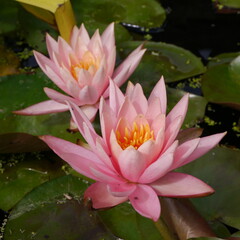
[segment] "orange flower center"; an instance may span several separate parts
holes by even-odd
[[[145,142],[151,139],[154,139],[154,134],[151,130],[148,123],[144,125],[142,124],[139,125],[135,122],[133,122],[132,128],[130,131],[129,128],[125,127],[124,132],[122,135],[117,129],[116,134],[116,135],[118,143],[121,147],[123,150],[130,146],[132,146],[136,149],[137,149]]]
[[[91,52],[90,51],[86,51],[82,57],[83,58],[79,61],[77,60],[72,56],[70,56],[70,58],[72,63],[71,68],[70,70],[73,77],[77,80],[78,80],[78,76],[81,69],[84,69],[90,72],[91,75],[94,75],[97,70],[98,69],[100,64],[100,60],[95,58]]]

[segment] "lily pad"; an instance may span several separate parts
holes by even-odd
[[[194,125],[198,122],[204,117],[206,105],[207,105],[207,101],[202,97],[193,94],[189,94],[189,104],[187,114],[182,127],[184,128],[188,128]],[[186,92],[179,90],[171,88],[167,88],[168,106],[167,110],[170,111],[177,103],[186,93]]]
[[[65,173],[61,170],[62,162],[59,158],[52,154],[52,155],[40,153],[30,153],[26,154],[13,154],[1,155],[0,164],[0,209],[7,211],[10,209],[27,193],[37,186],[51,179],[64,174]]]
[[[217,147],[207,154],[199,159],[179,169],[180,172],[185,172],[193,175],[201,179],[207,183],[215,189],[215,193],[209,197],[192,199],[192,201],[197,208],[200,212],[207,220],[212,221],[218,220],[223,223],[236,228],[240,230],[240,204],[239,206],[240,198],[240,194],[239,190],[240,182],[240,154],[239,150],[235,150],[226,148]]]
[[[141,82],[143,86],[148,88],[152,88],[160,78],[162,76],[164,76],[166,82],[172,82],[180,80],[200,74],[205,72],[205,68],[200,59],[193,54],[189,51],[180,47],[174,45],[161,42],[147,42],[143,44],[147,50],[144,55],[142,60],[136,70],[131,77],[130,80],[134,82]],[[119,54],[121,59],[125,58],[127,54],[141,44],[143,42],[134,41],[121,43]]]
[[[17,24],[16,25],[17,21],[18,3],[17,3],[14,1],[5,0],[1,0],[0,17],[0,34],[8,33],[13,31],[16,30]]]
[[[240,8],[240,2],[237,0],[218,0],[219,3],[225,6],[235,8]]]
[[[67,130],[69,128],[70,118],[70,113],[66,112],[62,113],[51,114],[39,116],[23,116],[17,115],[12,113],[12,111],[21,109],[27,107],[31,105],[48,99],[43,90],[44,87],[56,88],[52,82],[41,72],[36,73],[27,75],[23,74],[1,77],[0,80],[0,94],[1,98],[0,107],[1,110],[0,115],[0,121],[1,127],[0,134],[11,133],[26,133],[34,135],[43,135],[47,134],[52,135],[73,141],[80,137],[79,133],[74,134],[70,134]]]
[[[60,240],[97,239],[95,240],[104,239],[108,240],[113,239],[117,239],[104,226],[97,217],[96,213],[88,208],[81,199],[82,194],[88,185],[80,179],[69,175],[53,180],[42,185],[37,188],[23,198],[11,212],[4,232],[4,240],[35,239],[56,239]]]
[[[240,94],[239,96],[240,88],[240,80],[239,76],[240,72],[240,57],[231,58],[230,59],[231,55],[221,55],[214,58],[215,59],[219,59],[219,64],[215,65],[211,64],[209,68],[202,78],[202,89],[203,93],[207,100],[211,102],[224,104],[235,108],[240,110]]]
[[[127,203],[123,203],[111,209],[103,211],[99,211],[98,213],[101,217],[106,226],[111,230],[114,234],[123,239],[132,240],[146,240],[144,239],[153,240],[159,240],[163,239],[163,238],[157,229],[153,221],[143,217],[134,210],[131,205]]]
[[[94,22],[99,24],[103,23],[108,24],[111,22],[124,22],[132,24],[140,25],[142,27],[159,27],[164,21],[166,16],[165,11],[157,0],[135,0],[130,1],[126,0],[118,1],[104,0],[100,1],[96,0],[73,0],[72,2],[76,17],[79,23],[83,22],[89,24],[87,25],[92,25]]]

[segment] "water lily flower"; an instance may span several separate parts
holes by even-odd
[[[116,57],[116,50],[114,32],[114,23],[111,23],[100,36],[99,32],[97,29],[91,39],[83,24],[82,24],[79,30],[76,26],[72,30],[70,45],[60,36],[56,42],[48,33],[46,37],[46,42],[49,55],[49,58],[34,50],[34,55],[40,67],[47,76],[64,92],[69,95],[64,94],[49,88],[44,88],[45,93],[51,100],[44,101],[18,111],[14,111],[14,113],[24,115],[38,115],[59,112],[67,111],[68,107],[65,101],[71,101],[80,106],[90,120],[94,117],[98,109],[98,103],[101,96],[108,97],[109,79],[110,76],[119,87],[128,79],[138,65],[145,51],[141,45],[136,49],[114,70]]]
[[[220,133],[206,137],[190,139],[185,138],[185,142],[179,144],[177,136],[186,114],[188,105],[188,95],[187,93],[166,116],[166,91],[163,77],[156,85],[147,100],[144,94],[141,85],[128,83],[125,96],[113,81],[110,84],[109,103],[101,98],[99,111],[102,136],[98,135],[88,119],[77,105],[69,102],[70,110],[79,130],[89,145],[89,149],[52,136],[42,136],[41,139],[47,143],[51,149],[80,173],[96,181],[85,191],[85,198],[90,198],[95,209],[111,207],[129,200],[135,210],[141,215],[156,221],[160,217],[161,208],[158,196],[169,197],[196,197],[209,195],[214,192],[212,188],[199,179],[187,174],[172,171],[177,168],[195,160],[210,150],[221,140],[225,133]]]

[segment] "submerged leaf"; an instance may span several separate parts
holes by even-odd
[[[11,212],[4,233],[4,239],[8,240],[27,239],[51,239],[66,240],[91,239],[95,240],[104,239],[108,240],[117,239],[104,226],[99,220],[95,212],[91,210],[85,205],[81,199],[83,192],[88,185],[80,179],[69,175],[53,180],[42,185],[37,188],[23,198]]]
[[[239,76],[240,72],[240,64],[239,57],[236,57],[236,54],[223,54],[212,59],[213,63],[210,62],[207,72],[203,75],[202,80],[202,89],[203,93],[207,100],[215,103],[219,103],[227,105],[235,108],[240,110],[240,98],[239,94],[240,90],[240,80]],[[216,64],[216,59],[218,60]]]
[[[213,221],[218,220],[223,223],[236,228],[240,230],[240,204],[239,206],[240,198],[240,194],[239,190],[240,182],[240,157],[239,150],[234,150],[226,148],[222,148],[218,147],[199,159],[179,169],[180,172],[185,172],[193,175],[201,179],[206,182],[215,189],[215,193],[209,197],[192,199],[192,201],[201,214],[209,221]]]
[[[193,54],[189,51],[180,47],[170,44],[159,42],[145,42],[144,46],[147,50],[143,57],[141,62],[133,75],[130,80],[134,82],[141,82],[144,88],[151,89],[160,78],[163,75],[166,82],[172,82],[187,78],[205,72],[205,68],[200,59]],[[141,43],[137,41],[129,41],[121,44],[120,52],[119,53],[121,58],[125,57],[130,51]]]

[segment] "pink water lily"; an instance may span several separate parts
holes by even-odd
[[[38,52],[34,51],[34,55],[40,67],[47,76],[63,91],[69,95],[65,95],[55,90],[48,88],[44,88],[45,93],[51,100],[44,101],[13,113],[25,115],[38,115],[59,112],[67,111],[68,107],[64,101],[71,101],[80,106],[90,120],[94,117],[98,109],[98,102],[101,96],[108,97],[109,77],[119,86],[123,84],[133,72],[137,66],[145,51],[141,45],[136,49],[114,70],[115,65],[116,53],[114,30],[114,25],[112,22],[101,35],[97,29],[91,39],[83,24],[82,24],[79,30],[75,25],[72,32],[70,43],[69,45],[63,38],[59,37],[57,42],[47,34],[46,41],[49,57],[48,58]]]
[[[114,82],[110,83],[109,103],[101,98],[99,111],[102,136],[98,135],[84,113],[73,103],[69,103],[71,113],[81,133],[89,145],[89,149],[52,136],[45,136],[41,137],[60,157],[66,161],[78,172],[97,181],[85,191],[85,198],[90,198],[95,209],[111,207],[129,200],[136,211],[142,215],[155,221],[159,218],[161,210],[158,196],[173,197],[196,197],[208,195],[214,192],[212,188],[202,181],[190,175],[172,171],[198,158],[210,150],[221,140],[225,133],[215,134],[208,137],[189,139],[179,145],[177,136],[186,114],[188,105],[188,94],[186,94],[166,116],[166,92],[164,80],[162,79],[156,84],[148,100],[144,95],[141,85],[129,83],[125,96]]]

